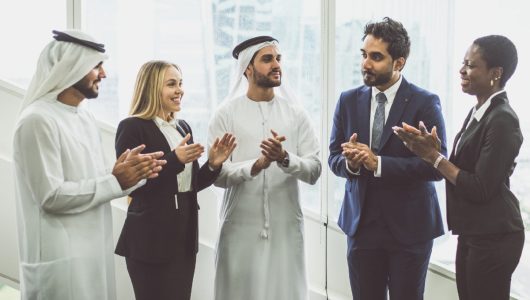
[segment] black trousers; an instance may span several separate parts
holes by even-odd
[[[458,242],[456,260],[456,277],[458,293],[461,300],[508,300],[510,294],[511,276],[519,262],[524,244],[524,231],[486,235],[459,235]]]
[[[195,270],[196,254],[189,257],[187,261],[181,259],[168,263],[149,263],[126,258],[126,264],[132,283],[136,299],[139,300],[187,300],[191,298],[191,293],[194,270]]]
[[[154,263],[130,258],[126,258],[126,263],[128,271],[133,287],[136,299],[141,300],[189,300],[191,296],[192,284],[196,262],[197,244],[197,215],[196,194],[193,192],[177,193],[178,201],[179,221],[175,224],[185,236],[182,240],[185,241],[177,250],[174,255],[169,261],[161,263]]]

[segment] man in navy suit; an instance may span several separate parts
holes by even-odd
[[[338,223],[347,236],[348,245],[347,256],[353,299],[373,300],[386,299],[388,291],[391,299],[423,299],[425,279],[434,238],[443,234],[443,226],[435,188],[433,182],[443,178],[431,165],[415,156],[392,131],[392,127],[402,123],[417,124],[421,119],[429,129],[435,126],[442,142],[441,152],[446,154],[445,131],[439,97],[408,82],[401,74],[410,50],[410,42],[407,31],[402,24],[389,18],[385,18],[380,22],[368,23],[365,28],[362,49],[362,70],[364,85],[342,93],[336,106],[330,142],[329,166],[336,175],[347,179],[344,198]]]

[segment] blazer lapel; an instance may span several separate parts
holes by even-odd
[[[370,120],[371,98],[371,88],[368,87],[362,90],[358,98],[357,120],[359,120],[358,127],[359,130],[358,135],[358,141],[367,145],[370,145],[370,141],[371,137],[370,132]]]
[[[152,136],[156,141],[162,143],[164,148],[164,150],[163,148],[164,153],[171,151],[171,148],[168,142],[162,132],[158,127],[158,126],[155,122],[155,120],[150,120],[148,121],[147,121],[149,125],[148,134]]]
[[[401,118],[406,107],[408,105],[410,94],[408,83],[403,77],[400,87],[390,108],[389,114],[384,126],[380,144],[380,153],[385,144],[393,133],[392,127],[397,125],[398,126],[402,125],[397,123],[400,122]]]
[[[455,156],[458,157],[461,152],[462,147],[468,142],[472,140],[477,131],[480,126],[479,122],[474,118],[471,118],[472,109],[470,113],[466,119],[466,121],[460,135],[460,140],[458,143]],[[481,118],[481,123],[485,120],[490,112],[497,106],[501,103],[507,101],[506,93],[501,93],[493,98],[490,105]],[[470,121],[469,125],[466,130],[466,124]],[[456,138],[455,141],[459,141]]]
[[[453,148],[451,154],[450,153],[450,158],[454,157],[457,149],[456,148],[458,142],[462,135],[466,129],[468,123],[471,117],[473,110],[474,109],[471,109],[467,116],[461,129],[457,134],[455,137],[453,144]]]

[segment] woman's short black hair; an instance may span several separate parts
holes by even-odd
[[[472,43],[478,47],[483,60],[486,62],[488,68],[498,67],[502,67],[503,69],[502,75],[499,82],[501,87],[504,87],[506,83],[515,71],[518,61],[517,49],[511,40],[504,36],[500,35],[490,35],[478,38]]]
[[[395,60],[401,57],[407,59],[410,51],[410,45],[411,47],[410,39],[406,30],[401,23],[386,16],[381,22],[370,23],[366,24],[364,31],[363,42],[367,35],[371,35],[388,43],[388,51],[394,61]]]

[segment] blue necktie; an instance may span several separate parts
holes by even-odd
[[[385,123],[385,103],[387,99],[384,93],[381,92],[376,95],[376,100],[378,103],[374,117],[372,129],[371,147],[373,151],[377,154],[380,146],[380,143],[384,125]]]

